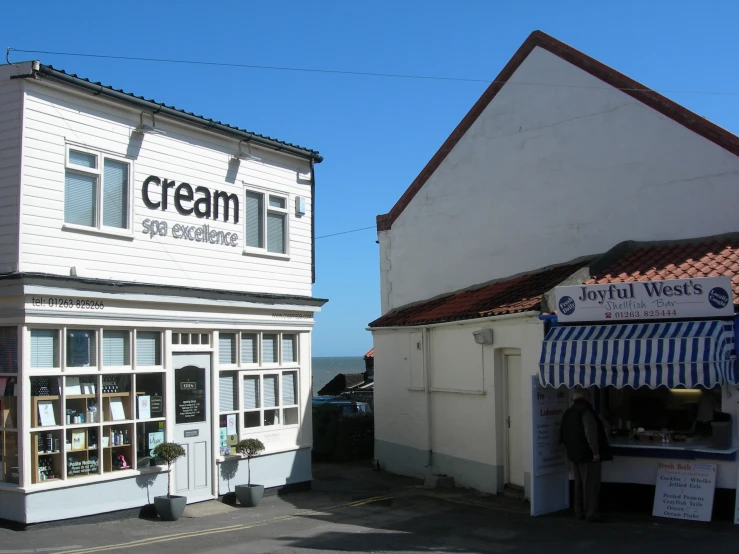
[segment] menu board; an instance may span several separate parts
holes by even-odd
[[[535,404],[533,412],[534,436],[534,465],[535,477],[569,470],[565,448],[559,443],[561,421],[564,413],[568,406],[568,395],[566,389],[537,388],[535,392]]]
[[[659,461],[658,471],[653,510],[653,516],[698,521],[711,521],[716,479],[716,464],[699,463],[671,460],[673,461]]]

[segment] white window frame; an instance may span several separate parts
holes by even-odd
[[[244,187],[244,223],[243,227],[244,235],[244,239],[243,254],[289,260],[290,258],[290,214],[289,210],[292,200],[289,194],[272,190],[259,188],[249,185]],[[259,194],[263,196],[262,211],[262,228],[264,243],[263,248],[246,246],[246,226],[247,222],[246,213],[246,193]],[[281,253],[269,252],[267,248],[269,239],[268,232],[267,217],[269,213],[277,213],[285,216],[284,235],[285,252]],[[284,200],[285,204],[285,209],[269,206],[269,196],[273,196]]]
[[[82,175],[95,176],[96,180],[96,197],[94,217],[95,225],[90,227],[71,223],[64,222],[64,205],[62,209],[63,230],[94,234],[133,240],[134,202],[133,190],[134,186],[133,180],[134,174],[133,160],[103,151],[68,143],[65,149],[65,164],[64,168],[65,174],[69,171]],[[103,171],[105,159],[111,160],[126,164],[128,168],[128,187],[127,196],[128,210],[126,223],[128,228],[122,229],[103,225],[104,216],[103,211]],[[70,151],[96,156],[96,168],[87,168],[70,163]],[[63,182],[63,204],[65,194],[66,178]]]
[[[289,369],[267,369],[259,372],[251,371],[238,371],[239,397],[239,438],[245,438],[256,432],[265,431],[273,429],[296,428],[300,426],[301,421],[300,406],[300,385],[301,371],[297,366]],[[245,378],[257,378],[259,390],[259,407],[246,409],[243,394],[243,383]],[[295,389],[295,396],[298,403],[294,404],[284,404],[282,396],[283,376],[286,372],[296,374]],[[265,377],[277,377],[277,405],[273,407],[265,407],[264,382]],[[285,424],[285,409],[294,409],[298,408],[298,423]],[[278,410],[279,424],[265,425],[265,413],[269,410]],[[260,426],[246,427],[246,413],[258,413]],[[233,411],[220,413],[224,415],[234,413]]]

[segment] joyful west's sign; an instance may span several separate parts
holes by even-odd
[[[559,322],[566,322],[643,319],[661,319],[711,317],[731,317],[734,313],[734,305],[730,277],[712,277],[708,278],[685,279],[556,287],[555,292]]]

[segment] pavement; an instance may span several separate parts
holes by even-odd
[[[86,518],[16,531],[0,528],[0,554],[47,552],[54,554],[83,554],[145,551],[167,553],[297,553],[330,552],[455,553],[574,553],[579,552],[649,554],[656,552],[717,554],[735,552],[739,547],[739,529],[728,522],[696,523],[629,514],[610,515],[608,523],[587,523],[575,521],[567,512],[533,519],[528,514],[528,505],[517,499],[504,496],[487,495],[464,489],[426,489],[419,480],[373,471],[369,463],[315,464],[313,490],[265,497],[256,508],[244,508],[213,501],[190,505],[179,522],[171,522],[135,517],[129,512],[107,517]]]

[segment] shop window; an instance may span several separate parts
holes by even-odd
[[[236,358],[236,334],[232,333],[221,333],[219,336],[219,363],[222,365],[233,365],[237,363]]]
[[[130,331],[105,330],[103,333],[103,366],[108,367],[130,366]]]
[[[68,152],[65,175],[64,210],[64,224],[100,229],[125,230],[130,228],[129,215],[129,195],[130,165],[127,161],[106,156],[97,152],[84,151],[70,148]]]
[[[245,249],[263,250],[269,253],[278,254],[287,254],[288,221],[287,202],[287,196],[268,194],[252,190],[246,190],[245,195]]]
[[[136,389],[136,394],[135,398],[137,419],[143,420],[161,418],[165,418],[165,403],[164,399],[165,383],[165,373],[138,373],[135,375]]]
[[[31,428],[48,427],[52,427],[62,425],[60,392],[59,387],[59,378],[55,377],[30,377],[31,391]]]
[[[6,483],[19,484],[20,480],[18,458],[18,436],[17,432],[5,431],[0,431],[0,481]]]
[[[221,413],[234,411],[238,409],[237,372],[221,372],[219,379],[219,411]]]
[[[265,364],[278,363],[278,349],[277,334],[264,334],[262,340],[262,363]]]
[[[152,366],[162,366],[161,332],[139,331],[136,335],[136,360],[137,366],[143,367]]]
[[[57,480],[63,478],[63,454],[62,431],[37,432],[31,433],[31,479],[33,483]]]
[[[18,331],[16,327],[0,327],[0,372],[9,373],[13,373],[18,371]]]
[[[99,443],[99,427],[88,428],[67,429],[65,446],[66,474],[68,479],[83,477],[99,473],[100,467],[99,461],[100,459],[99,453],[101,446]]]
[[[242,333],[241,338],[241,364],[254,364],[258,363],[258,337],[256,333]]]
[[[97,376],[65,376],[64,381],[65,400],[66,402],[64,415],[66,425],[84,425],[97,424],[101,422],[100,409],[100,405],[97,394],[98,390],[98,380]]]
[[[32,329],[30,332],[30,362],[31,368],[36,369],[59,368],[59,331],[55,330],[39,329]]]
[[[222,456],[237,455],[236,446],[239,441],[238,413],[232,413],[230,414],[221,414],[219,417],[219,454]]]
[[[84,367],[97,366],[96,353],[96,332],[92,330],[71,330],[67,332],[66,349],[67,354],[66,359],[66,363],[67,367]]]
[[[17,377],[0,377],[0,428],[11,429],[16,429],[18,422],[17,414],[18,398],[16,395],[17,391]]]
[[[261,427],[261,418],[260,379],[258,376],[246,376],[243,381],[244,407],[244,428]]]
[[[292,334],[282,334],[282,359],[283,363],[295,363],[297,360],[297,350],[296,346],[297,344],[296,335]]]
[[[133,453],[131,441],[133,436],[133,424],[116,424],[103,426],[103,435],[101,436],[102,456],[102,472],[109,473],[122,470],[132,469],[133,460],[132,453]]]
[[[105,423],[131,420],[131,375],[127,374],[119,374],[117,375],[102,375],[101,378],[102,383],[101,387],[102,397],[102,419]]]
[[[165,421],[152,422],[138,423],[136,427],[137,434],[136,443],[137,470],[156,466],[156,460],[153,454],[154,448],[165,440]]]

